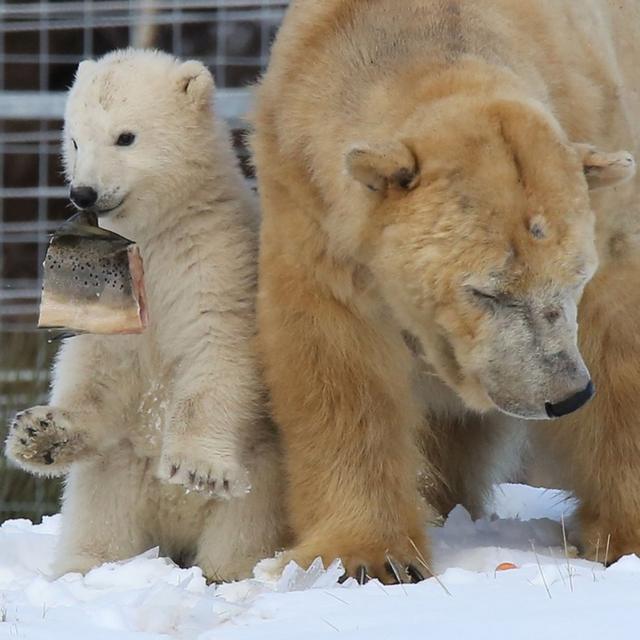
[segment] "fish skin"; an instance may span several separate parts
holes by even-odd
[[[89,210],[83,210],[78,212],[63,222],[53,235],[56,239],[69,236],[83,238],[102,238],[116,245],[120,243],[124,246],[134,244],[134,242],[118,234],[99,227],[97,214]]]
[[[45,259],[45,288],[76,301],[92,301],[96,298],[106,295],[111,305],[129,305],[132,292],[131,279],[129,270],[128,245],[122,246],[119,241],[115,242],[98,237],[92,238],[67,235],[52,238]]]
[[[52,235],[44,262],[44,272],[42,296],[38,326],[42,328],[62,328],[78,332],[117,333],[139,333],[146,327],[146,311],[143,298],[142,261],[137,246],[130,240],[97,226],[97,217],[90,212],[81,211],[67,221]]]

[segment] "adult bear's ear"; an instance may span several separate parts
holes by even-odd
[[[590,189],[596,189],[613,186],[624,181],[631,179],[636,174],[636,163],[633,155],[625,150],[612,153],[603,152],[588,144],[574,144],[574,148],[579,155],[583,165],[585,175]]]
[[[199,108],[205,108],[212,103],[214,88],[214,81],[212,76],[208,69],[198,61],[191,60],[181,63],[177,70],[177,84],[178,90],[186,96],[193,104]]]
[[[408,191],[416,187],[419,182],[418,164],[416,158],[410,149],[404,144],[400,142],[392,142],[387,144],[371,145],[356,145],[346,154],[346,167],[349,174],[373,192],[384,192],[392,188]]]

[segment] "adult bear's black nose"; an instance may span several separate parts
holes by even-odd
[[[80,187],[71,187],[70,192],[70,199],[73,204],[80,209],[86,209],[95,205],[97,201],[98,195],[96,191],[91,187],[84,186]]]
[[[590,380],[586,388],[570,397],[558,403],[546,403],[545,408],[549,418],[559,418],[576,411],[586,404],[593,396],[595,392],[595,388],[592,381]]]

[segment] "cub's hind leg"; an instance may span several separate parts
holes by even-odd
[[[74,464],[67,479],[63,497],[63,519],[61,535],[54,563],[54,574],[58,576],[70,572],[84,573],[103,563],[127,559],[153,547],[155,543],[153,538],[155,505],[154,487],[156,483],[152,476],[152,465],[146,460],[137,458],[129,446],[124,444],[113,447],[100,456],[84,462]]]
[[[210,581],[230,581],[250,577],[257,562],[272,555],[286,544],[286,523],[284,511],[284,498],[283,475],[281,465],[281,452],[270,424],[258,423],[252,435],[255,439],[244,449],[252,486],[246,495],[234,498],[213,500],[198,543],[196,562]]]

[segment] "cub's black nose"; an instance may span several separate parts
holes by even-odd
[[[586,404],[593,396],[595,392],[595,388],[592,381],[590,381],[585,389],[566,399],[558,403],[546,403],[545,406],[547,414],[550,418],[559,418],[576,411]]]
[[[80,209],[86,209],[91,207],[96,204],[98,196],[97,192],[93,188],[84,186],[80,187],[72,187],[70,190],[70,199],[73,204]]]

